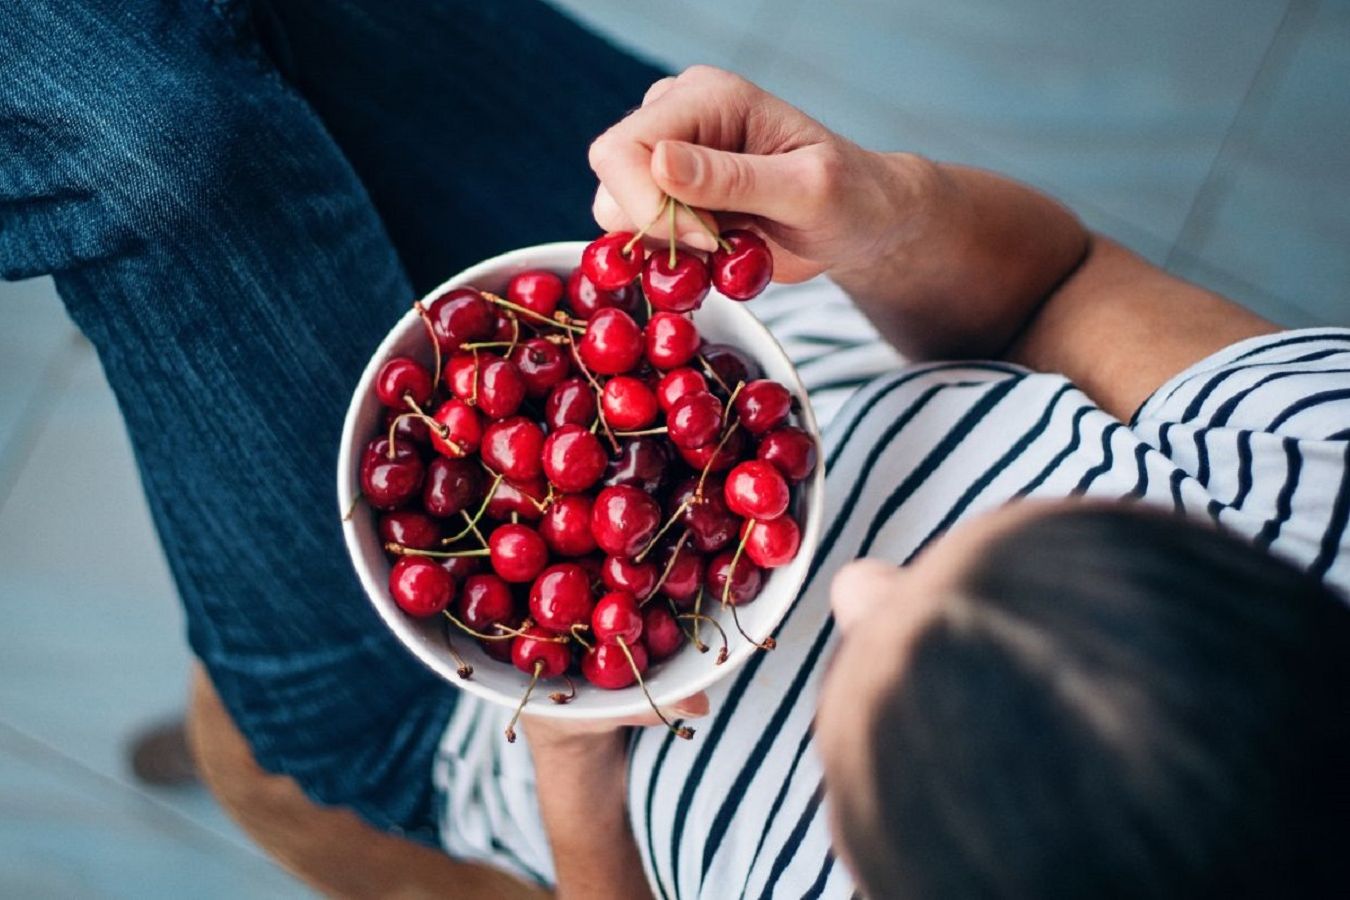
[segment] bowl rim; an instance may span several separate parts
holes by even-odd
[[[337,463],[337,491],[338,511],[348,556],[368,599],[386,626],[415,657],[450,684],[498,705],[514,707],[518,700],[476,680],[458,678],[455,667],[423,646],[413,623],[388,597],[387,584],[362,561],[363,544],[355,516],[347,516],[358,496],[356,462],[367,437],[356,433],[364,399],[369,396],[377,373],[411,326],[423,327],[415,307],[411,307],[390,328],[371,355],[353,391],[344,420]],[[818,460],[812,475],[804,481],[806,517],[802,529],[798,558],[815,556],[824,522],[825,458],[818,424],[798,369],[769,329],[747,307],[712,291],[705,302],[727,303],[740,310],[741,326],[755,330],[781,357],[791,378],[785,385],[799,401],[797,424],[816,441]],[[552,267],[538,261],[543,256],[568,254],[578,261],[587,241],[558,241],[515,249],[476,263],[449,278],[426,293],[419,302],[426,303],[449,290],[486,278],[499,278],[504,270]],[[648,702],[636,686],[603,694],[615,700],[599,708],[550,703],[530,704],[528,715],[547,718],[600,720],[633,717],[649,711]],[[713,686],[739,669],[755,652],[764,652],[742,638],[735,644],[723,665],[709,664],[701,675],[680,683],[679,690],[652,688],[652,700],[663,708]],[[772,634],[799,600],[809,567],[799,566],[799,575],[769,619],[764,635]],[[578,690],[591,687],[578,683]]]

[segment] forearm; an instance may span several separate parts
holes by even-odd
[[[910,358],[1001,356],[1048,296],[1086,254],[1090,236],[1070,211],[1041,193],[989,172],[927,161],[907,154],[884,155],[887,188],[903,224],[879,243],[872,254],[831,270],[832,277],[849,293],[887,339]]]
[[[629,823],[626,807],[626,737],[621,730],[598,737],[572,741],[531,740],[531,749],[537,774],[537,791],[541,814],[553,854],[557,883],[557,896],[562,900],[573,898],[638,900],[651,896]]]

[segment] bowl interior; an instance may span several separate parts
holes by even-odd
[[[441,617],[416,621],[397,608],[388,591],[389,564],[380,544],[373,511],[362,505],[343,525],[345,541],[364,589],[385,623],[417,657],[451,683],[494,702],[514,708],[528,684],[528,677],[514,667],[489,658],[471,638],[450,634],[456,650],[474,667],[471,679],[460,679],[446,642],[448,621]],[[362,449],[375,433],[384,413],[372,388],[379,367],[391,356],[409,355],[431,365],[432,355],[420,317],[411,308],[382,341],[357,384],[345,421],[337,472],[339,509],[345,513],[358,492],[357,463]],[[801,401],[798,423],[819,442],[818,429],[800,378],[777,342],[745,306],[712,292],[693,318],[708,341],[732,343],[754,358],[767,376],[787,386]],[[770,634],[794,601],[820,537],[823,500],[823,459],[813,476],[797,488],[796,508],[802,524],[802,547],[792,563],[769,572],[760,596],[738,610],[742,627],[757,640]],[[730,639],[730,658],[720,666],[714,664],[716,649],[702,655],[687,644],[673,657],[652,667],[646,681],[655,701],[663,706],[705,689],[734,670],[758,651],[735,631],[730,614],[713,602],[705,610],[722,624]],[[456,286],[469,285],[500,293],[514,273],[538,267],[566,273],[578,263],[585,242],[564,242],[519,249],[480,263],[450,279],[427,295],[427,301]],[[527,708],[530,714],[578,718],[626,717],[642,713],[649,707],[637,686],[608,692],[577,679],[578,694],[571,703],[559,705],[546,700],[547,690],[537,692]]]

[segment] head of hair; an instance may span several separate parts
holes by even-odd
[[[906,652],[897,683],[874,706],[865,735],[872,816],[843,800],[836,816],[850,863],[868,897],[1065,896],[1346,896],[1350,836],[1350,608],[1325,587],[1296,568],[1214,527],[1138,507],[1086,505],[1035,516],[993,538]]]

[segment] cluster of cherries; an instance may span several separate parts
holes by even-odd
[[[768,570],[793,560],[801,540],[791,492],[817,465],[816,444],[806,431],[789,423],[795,401],[783,385],[760,377],[755,363],[735,347],[704,342],[690,316],[712,287],[737,300],[758,295],[771,278],[772,258],[762,239],[749,231],[729,231],[709,259],[678,249],[645,252],[640,233],[609,233],[590,244],[568,279],[543,269],[521,272],[510,280],[503,297],[470,287],[453,288],[419,309],[434,347],[434,368],[404,355],[386,361],[374,382],[387,427],[363,449],[359,475],[362,497],[378,513],[378,532],[393,563],[389,583],[392,599],[412,617],[440,617],[464,679],[473,673],[451,643],[452,627],[478,641],[487,654],[532,676],[516,716],[540,679],[566,678],[570,690],[549,695],[557,703],[574,697],[570,671],[607,690],[641,684],[647,667],[674,654],[688,638],[702,652],[701,623],[721,631],[720,664],[727,656],[726,634],[702,609],[712,601],[734,610],[757,597]]]

